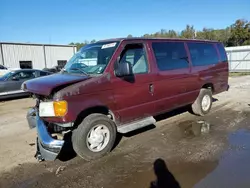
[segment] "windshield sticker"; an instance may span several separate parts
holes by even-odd
[[[116,41],[115,43],[111,43],[103,45],[101,49],[103,49],[113,47],[116,45]]]

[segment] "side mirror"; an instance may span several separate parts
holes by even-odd
[[[12,77],[13,82],[14,81],[18,81],[19,79],[16,77]]]
[[[128,62],[121,62],[123,63],[119,63],[118,62],[117,67],[115,72],[117,77],[120,77],[129,76],[133,74],[132,69],[132,67],[130,63]]]

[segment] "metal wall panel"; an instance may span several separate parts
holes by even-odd
[[[228,47],[224,49],[226,50],[229,62],[229,70],[232,72],[250,72],[250,46],[241,46],[237,47]]]
[[[2,45],[0,43],[0,64],[3,65],[4,63],[3,64],[3,60],[2,57],[3,59],[2,52]]]
[[[45,46],[46,62],[47,67],[50,68],[59,64],[56,62],[59,60],[65,60],[67,61],[72,57],[76,50],[75,47],[70,47],[50,46]]]
[[[2,49],[4,58],[4,62],[5,66],[13,68],[20,68],[19,60],[20,61],[32,61],[32,64],[33,68],[37,69],[41,69],[45,67],[44,56],[43,50],[43,46],[41,45],[33,45],[11,44],[2,44]]]
[[[74,55],[77,51],[77,47],[75,46],[74,45],[73,49]]]

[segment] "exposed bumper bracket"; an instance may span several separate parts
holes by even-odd
[[[64,144],[64,140],[59,140],[52,138],[48,131],[47,130],[46,126],[44,123],[36,113],[36,123],[37,131],[38,135],[37,142],[38,149],[37,158],[40,157],[41,159],[48,160],[55,160],[59,154]],[[42,156],[39,156],[40,155]]]
[[[36,127],[36,116],[37,110],[35,108],[31,108],[27,113],[26,117],[28,122],[29,128],[32,129]]]

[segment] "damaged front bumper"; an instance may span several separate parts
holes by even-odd
[[[36,155],[39,159],[52,161],[56,159],[60,152],[64,144],[64,140],[59,140],[52,138],[49,132],[48,131],[46,126],[44,122],[39,116],[37,112],[31,110],[30,112],[34,114],[26,115],[29,123],[29,127],[34,128],[32,127],[36,127],[37,129],[37,150],[38,150]]]
[[[64,144],[64,140],[59,140],[52,138],[48,131],[47,130],[46,126],[43,121],[42,121],[38,115],[36,115],[36,123],[38,136],[37,143],[39,147],[39,151],[41,155],[44,160],[55,160],[59,154]]]

